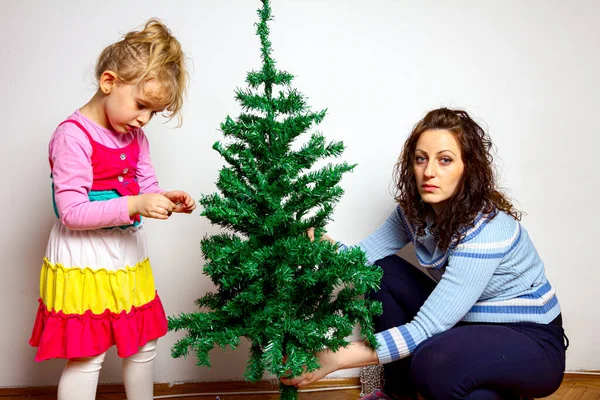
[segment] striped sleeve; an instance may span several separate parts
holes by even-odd
[[[372,264],[376,261],[385,257],[396,253],[404,247],[410,242],[410,238],[402,221],[400,208],[398,206],[388,217],[381,226],[366,238],[361,241],[358,245],[366,254],[368,263]],[[340,245],[342,250],[347,247],[344,245]]]
[[[478,300],[490,281],[495,271],[504,257],[518,241],[519,224],[503,218],[496,218],[483,225],[476,227],[477,231],[469,232],[449,257],[446,269],[439,283],[425,302],[415,317],[410,323],[378,333],[376,337],[380,346],[377,352],[381,364],[389,363],[411,355],[419,344],[434,335],[448,330],[461,320]]]

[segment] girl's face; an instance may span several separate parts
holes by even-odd
[[[105,100],[104,107],[108,123],[113,130],[119,133],[128,133],[147,124],[155,114],[163,111],[165,107],[156,100],[161,98],[161,85],[153,79],[138,85],[119,83],[115,83],[111,88]]]
[[[436,213],[442,209],[448,199],[454,195],[462,177],[464,169],[460,145],[453,134],[447,130],[430,129],[423,132],[417,142],[415,150],[415,158],[413,162],[416,183],[423,202],[430,204]]]

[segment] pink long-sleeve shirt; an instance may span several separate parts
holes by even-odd
[[[67,228],[77,230],[94,229],[132,224],[134,219],[129,216],[126,196],[105,201],[90,202],[88,194],[91,189],[93,180],[93,173],[91,161],[92,146],[88,138],[82,130],[74,124],[63,124],[56,129],[51,138],[49,145],[49,157],[53,166],[52,173],[56,206],[61,220]],[[160,193],[164,192],[159,186],[150,156],[148,141],[142,129],[138,129],[131,133],[121,134],[105,128],[84,117],[77,109],[68,119],[76,120],[86,128],[94,141],[111,148],[122,148],[134,140],[138,140],[140,151],[139,160],[137,166],[137,177],[140,188],[140,193]]]

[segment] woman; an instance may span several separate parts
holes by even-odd
[[[375,232],[358,244],[370,261],[380,265],[384,272],[380,290],[370,296],[383,304],[383,314],[374,320],[379,347],[375,351],[359,340],[336,352],[324,351],[319,354],[320,369],[297,378],[281,380],[286,384],[302,387],[336,370],[384,363],[385,387],[362,399],[414,399],[418,393],[427,399],[504,399],[548,396],[560,386],[565,365],[565,349],[560,308],[553,288],[546,278],[543,264],[527,232],[519,223],[520,213],[497,188],[492,168],[491,141],[484,131],[465,111],[442,108],[429,112],[414,128],[406,142],[397,167],[397,208]],[[413,243],[419,263],[426,268],[427,275],[394,254],[409,243]]]

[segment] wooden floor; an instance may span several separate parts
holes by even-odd
[[[558,400],[560,399],[569,400],[600,400],[600,375],[567,375],[563,381],[560,388],[552,395],[544,399]]]
[[[557,392],[544,399],[557,400],[561,399],[568,400],[600,400],[600,375],[568,374]],[[177,389],[165,387],[158,387],[155,394],[155,399],[194,400],[216,400],[216,393],[222,391],[222,383],[203,388],[202,392],[207,394],[198,395],[189,387]],[[299,400],[358,400],[360,389],[334,390],[322,391],[329,386],[313,387],[314,392],[307,392],[299,394]],[[56,400],[56,396],[51,389],[0,389],[0,400],[24,400],[28,399],[43,400]],[[96,400],[125,400],[125,396],[120,385],[107,385],[100,388]],[[279,400],[278,394],[262,393],[239,395],[219,395],[219,400]],[[232,387],[228,387],[228,391],[239,391]],[[274,389],[265,387],[266,391]],[[221,390],[218,389],[220,384]]]
[[[355,400],[359,399],[360,390],[351,390],[330,392],[308,393],[301,393],[298,400]],[[217,398],[221,400],[279,400],[279,395],[275,394],[255,394],[253,395],[221,395]],[[55,395],[37,395],[32,396],[0,396],[1,400],[23,400],[27,399],[44,400],[57,400]],[[216,400],[216,395],[204,396],[196,396],[174,397],[165,398],[164,400]],[[95,400],[125,400],[125,394],[98,394]],[[160,400],[160,397],[155,397],[155,399]]]

